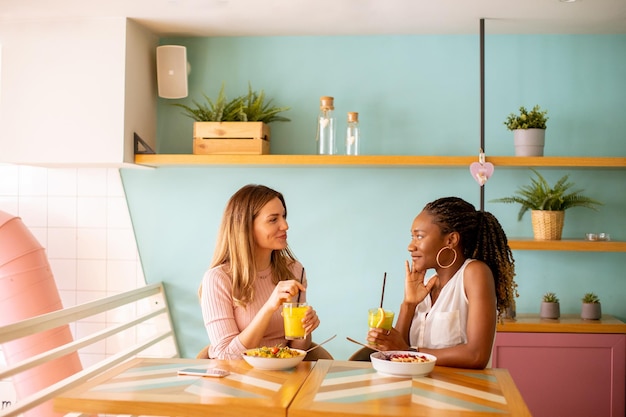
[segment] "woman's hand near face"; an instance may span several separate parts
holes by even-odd
[[[405,261],[405,289],[404,302],[417,305],[429,294],[432,288],[438,280],[438,276],[433,276],[425,285],[424,280],[426,271],[415,271],[412,265],[407,261]]]
[[[266,302],[265,305],[269,307],[274,311],[278,310],[284,302],[289,302],[292,300],[293,296],[297,295],[299,291],[305,291],[305,287],[299,282],[295,280],[279,281],[272,293]]]

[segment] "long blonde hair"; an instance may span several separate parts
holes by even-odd
[[[232,279],[232,295],[236,304],[244,306],[254,299],[253,284],[258,272],[255,263],[254,221],[263,207],[274,198],[279,198],[285,210],[285,219],[287,214],[286,204],[283,195],[279,192],[262,185],[249,184],[238,190],[229,200],[224,211],[212,261],[210,267],[222,266]],[[293,279],[295,278],[289,267],[297,260],[288,246],[282,250],[274,250],[271,255],[271,265],[274,285],[279,281]]]

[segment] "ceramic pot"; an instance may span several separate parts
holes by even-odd
[[[560,316],[560,304],[551,302],[542,302],[540,308],[540,317],[546,319],[558,319]]]
[[[602,314],[601,311],[601,303],[583,303],[581,311],[581,318],[587,320],[599,320]]]
[[[508,307],[504,312],[502,316],[502,320],[503,319],[515,320],[516,316],[516,311],[515,306],[510,306],[512,307]]]
[[[545,129],[538,129],[535,128],[531,129],[517,129],[513,130],[514,136],[515,156],[543,156],[545,141]]]
[[[504,319],[515,320],[516,316],[516,305],[515,300],[512,300],[512,302],[510,306],[506,308],[502,315],[502,319]]]

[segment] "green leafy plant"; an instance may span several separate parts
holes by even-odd
[[[179,107],[185,110],[183,114],[198,122],[250,122],[254,121],[268,123],[279,121],[289,121],[291,120],[278,114],[290,110],[290,107],[280,107],[272,105],[272,99],[267,99],[263,90],[257,92],[253,90],[249,83],[247,95],[239,96],[231,100],[228,100],[225,93],[225,87],[223,83],[215,102],[204,93],[203,94],[205,102],[192,101],[194,106],[190,106],[180,103],[174,103],[173,106]]]
[[[518,214],[518,220],[521,220],[524,214],[529,210],[565,211],[567,209],[578,206],[597,210],[597,206],[602,205],[602,203],[594,199],[582,195],[583,190],[571,190],[574,184],[568,181],[569,177],[567,174],[558,180],[554,186],[550,186],[543,176],[537,170],[531,169],[535,174],[537,178],[531,178],[531,185],[520,186],[513,196],[490,200],[491,202],[512,203],[517,203],[522,206]]]
[[[265,123],[269,123],[279,121],[290,121],[290,119],[278,115],[279,113],[284,112],[290,109],[289,107],[278,107],[272,105],[272,99],[266,100],[264,91],[262,90],[258,92],[253,91],[249,84],[248,90],[248,94],[239,98],[241,100],[239,114],[241,121],[260,121]]]
[[[543,302],[550,303],[559,303],[559,299],[558,298],[554,292],[548,292],[543,295]]]
[[[600,303],[600,300],[598,296],[594,293],[590,292],[583,295],[582,302],[586,304],[595,304]]]
[[[537,128],[538,129],[546,129],[546,123],[548,119],[546,110],[541,110],[539,105],[535,105],[530,112],[523,105],[519,109],[519,114],[511,113],[507,118],[504,123],[508,130],[525,129]]]

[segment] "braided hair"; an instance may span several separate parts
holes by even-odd
[[[429,203],[424,207],[424,211],[434,217],[434,223],[438,225],[443,233],[458,232],[460,236],[465,258],[477,259],[486,263],[491,270],[495,281],[498,314],[500,318],[504,317],[507,308],[513,307],[515,297],[519,296],[514,278],[515,274],[514,261],[505,232],[497,219],[490,212],[477,211],[473,205],[458,197],[444,197]]]

